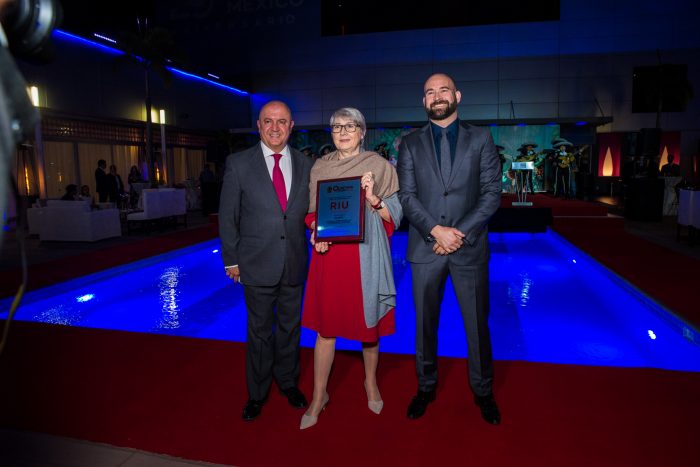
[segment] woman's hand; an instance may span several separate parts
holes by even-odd
[[[374,177],[371,171],[363,174],[361,180],[361,188],[365,190],[365,198],[371,205],[375,205],[380,202],[380,198],[373,193],[374,183]]]
[[[328,251],[329,247],[331,243],[329,242],[316,242],[314,246],[314,247],[317,252],[322,254]]]
[[[315,236],[316,232],[314,228],[315,225],[315,221],[313,225],[312,223],[312,230],[310,238],[310,242],[314,248],[318,253],[324,253],[328,250],[331,243],[329,242],[316,242]]]

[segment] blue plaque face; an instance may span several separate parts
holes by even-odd
[[[317,200],[316,240],[326,242],[362,242],[364,238],[364,205],[365,197],[361,185],[361,176],[346,178],[321,180],[317,182]]]

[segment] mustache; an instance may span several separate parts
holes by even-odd
[[[450,103],[450,102],[444,99],[440,100],[437,100],[432,103],[431,102],[431,107],[432,107],[443,104],[449,105]]]

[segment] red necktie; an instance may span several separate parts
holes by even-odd
[[[272,182],[280,203],[280,205],[283,211],[286,211],[287,202],[287,198],[285,182],[284,177],[279,164],[280,159],[282,156],[282,154],[272,154],[275,160],[275,164],[273,168],[272,175]]]

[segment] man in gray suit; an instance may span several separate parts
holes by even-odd
[[[294,124],[289,107],[281,101],[270,101],[261,108],[257,124],[262,142],[246,150],[228,156],[220,201],[219,218],[223,260],[227,276],[243,286],[247,315],[247,338],[246,371],[249,398],[244,408],[242,416],[244,420],[253,420],[258,416],[267,397],[273,376],[282,392],[293,407],[302,408],[307,406],[306,399],[297,387],[299,367],[300,314],[304,281],[307,274],[307,246],[304,219],[309,207],[309,174],[313,161],[286,144]]]
[[[418,391],[408,407],[408,418],[420,418],[435,398],[437,382],[437,333],[440,309],[447,277],[451,277],[465,326],[468,343],[469,379],[475,402],[479,406],[483,419],[492,424],[500,424],[500,413],[493,396],[493,365],[488,320],[489,307],[487,223],[500,204],[500,190],[499,156],[489,131],[460,121],[456,112],[461,96],[452,79],[444,74],[434,74],[425,82],[423,103],[430,120],[428,125],[406,136],[400,145],[398,158],[399,196],[406,217],[410,223],[407,257],[411,264],[416,320],[416,361],[418,380]]]

